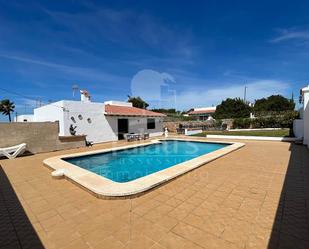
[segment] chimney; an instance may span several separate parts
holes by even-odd
[[[90,98],[91,100],[91,98],[87,90],[80,90],[81,98],[81,102],[86,102],[84,103],[88,102],[91,102]]]

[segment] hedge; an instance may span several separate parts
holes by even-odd
[[[239,128],[237,129],[256,128],[292,128],[294,119],[298,118],[299,114],[295,111],[290,111],[282,113],[276,115],[266,116],[260,116],[252,119],[248,118],[242,118],[234,119],[233,123],[233,127],[234,129]]]

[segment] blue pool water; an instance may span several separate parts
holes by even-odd
[[[155,144],[128,149],[110,152],[64,159],[64,160],[68,162],[117,182],[127,182],[150,174],[167,168],[180,163],[225,147],[228,144],[221,144],[198,142],[184,141],[166,140],[168,141],[163,141],[159,144]]]

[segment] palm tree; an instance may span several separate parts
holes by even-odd
[[[10,100],[9,99],[5,99],[1,101],[0,102],[0,111],[1,111],[3,115],[7,115],[9,118],[9,122],[11,122],[11,112],[14,112],[14,108],[15,108],[14,102],[10,102]]]

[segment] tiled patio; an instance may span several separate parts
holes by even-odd
[[[42,166],[42,160],[55,155],[71,153],[77,150],[41,154],[10,160],[0,160],[0,248],[109,248],[174,248],[309,248],[309,150],[303,146],[277,142],[258,142],[246,141],[245,147],[210,163],[140,197],[126,200],[106,200],[98,199],[66,180],[55,180],[50,177],[49,170]],[[122,143],[95,145],[92,149],[105,148]]]

